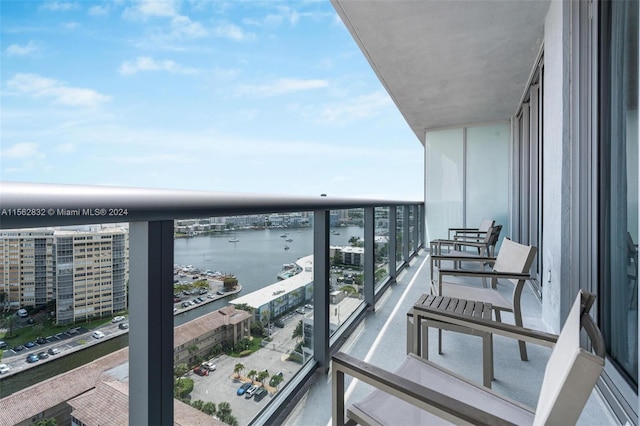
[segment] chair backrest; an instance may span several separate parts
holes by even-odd
[[[485,240],[487,256],[495,257],[495,248],[499,238],[500,232],[501,234],[502,225],[493,225],[487,233]]]
[[[524,273],[528,273],[531,267],[537,251],[536,247],[519,244],[505,237],[501,243],[501,247],[493,267],[493,270],[499,272]],[[510,280],[516,284],[517,280]]]
[[[604,339],[588,312],[595,298],[593,294],[580,291],[571,309],[547,364],[535,415],[534,425],[543,425],[550,424],[567,425],[576,423],[597,381],[604,366]],[[582,323],[594,347],[596,354],[586,351],[580,347],[580,333]]]
[[[483,219],[480,224],[478,231],[483,232],[488,232],[491,227],[494,226],[495,222],[494,220],[487,219]]]

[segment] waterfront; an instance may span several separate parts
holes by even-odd
[[[251,230],[244,230],[175,239],[174,263],[181,265],[191,265],[196,268],[234,274],[243,288],[240,293],[212,302],[175,316],[174,325],[179,325],[227,305],[229,300],[252,292],[277,281],[277,274],[281,272],[283,264],[290,263],[301,257],[307,256],[313,253],[313,227],[301,228]],[[363,228],[356,226],[333,228],[330,237],[331,245],[347,245],[351,237],[363,237]],[[288,242],[280,236],[286,233],[294,241]],[[233,237],[237,238],[239,242],[228,242]],[[285,250],[286,245],[289,249]]]

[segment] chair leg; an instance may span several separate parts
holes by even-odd
[[[521,359],[523,361],[527,361],[528,359],[527,353],[526,346],[524,341],[520,340],[519,342],[518,340]],[[515,321],[516,326],[523,327],[523,323],[521,313],[519,309],[516,311],[514,311],[514,315]]]
[[[438,354],[441,355],[443,354],[442,349],[442,331],[439,327],[438,330]]]
[[[483,385],[488,388],[491,388],[491,383],[494,378],[493,363],[493,354],[492,333],[485,333],[482,335],[483,345]]]

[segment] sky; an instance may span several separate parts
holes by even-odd
[[[313,196],[323,193],[336,196],[417,200],[423,199],[423,148],[402,117],[329,1],[215,1],[193,0],[171,1],[0,1],[0,55],[0,177],[2,181],[59,183]]]

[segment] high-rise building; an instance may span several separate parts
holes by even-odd
[[[56,318],[58,323],[67,323],[107,315],[127,309],[127,287],[128,270],[127,266],[128,236],[126,229],[120,228],[106,228],[89,231],[55,231],[56,291]]]
[[[53,246],[54,240],[53,231],[41,230],[15,230],[0,233],[0,298],[1,306],[6,309],[17,309],[23,307],[44,305],[53,298],[54,290],[54,267]]]

